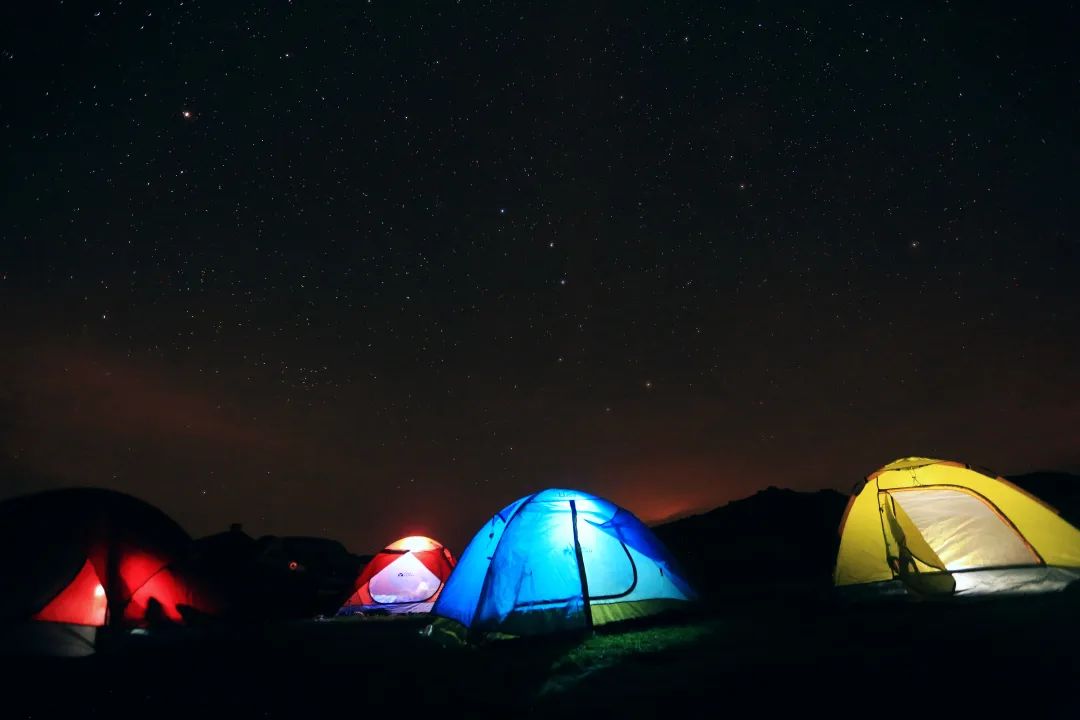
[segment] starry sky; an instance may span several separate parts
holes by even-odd
[[[0,467],[3,496],[71,483],[110,487],[148,499],[199,536],[241,521],[249,532],[329,536],[367,553],[408,532],[432,534],[457,549],[501,505],[544,486],[570,486],[604,495],[651,521],[720,504],[768,486],[843,489],[895,457],[916,454],[965,460],[1003,472],[1080,468],[1080,318],[1078,9],[1076,3],[854,3],[609,1],[592,3],[351,1],[174,2],[40,1],[0,9],[0,309]]]

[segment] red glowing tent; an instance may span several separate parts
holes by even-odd
[[[0,502],[0,547],[15,548],[0,566],[0,622],[6,627],[21,624],[35,626],[55,624],[67,627],[64,637],[80,636],[88,646],[80,652],[92,652],[98,627],[130,628],[182,622],[195,615],[215,612],[215,604],[181,566],[191,543],[190,537],[164,513],[138,499],[116,492],[85,487],[39,493]]]
[[[339,611],[337,615],[351,615],[361,613],[383,612],[395,614],[428,612],[439,595],[455,564],[455,559],[449,550],[431,538],[420,536],[410,536],[401,539],[386,547],[372,559],[357,578],[354,592]]]

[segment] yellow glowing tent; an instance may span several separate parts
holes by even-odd
[[[1004,479],[960,463],[916,457],[899,459],[871,474],[853,493],[840,526],[841,541],[834,574],[834,584],[854,595],[909,594],[925,596],[1054,591],[1080,579],[1080,531],[1058,516],[1057,511]]]

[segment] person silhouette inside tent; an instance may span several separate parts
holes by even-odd
[[[173,624],[167,615],[161,602],[152,596],[147,603],[144,619],[150,629],[158,628]]]

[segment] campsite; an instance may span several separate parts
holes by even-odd
[[[753,703],[762,710],[824,708],[835,702],[873,702],[884,694],[900,702],[932,702],[934,709],[993,710],[1002,700],[999,687],[1039,689],[1023,701],[1029,708],[1072,708],[1080,663],[1080,583],[1075,582],[1080,533],[1074,528],[1077,478],[1039,475],[1008,481],[959,464],[906,457],[867,477],[874,494],[802,493],[772,488],[708,513],[648,529],[623,509],[578,491],[548,490],[517,500],[483,525],[462,557],[427,537],[395,540],[365,563],[337,614],[293,618],[285,605],[276,617],[245,613],[242,605],[215,619],[209,605],[185,622],[148,622],[125,612],[123,625],[105,626],[101,593],[85,592],[88,563],[31,624],[59,634],[100,625],[93,651],[66,658],[73,641],[20,646],[9,617],[2,647],[9,669],[8,705],[28,717],[51,717],[83,712],[112,717],[187,717],[195,713],[225,713],[233,717],[327,717],[354,703],[373,713],[438,713],[452,717],[590,715],[654,716],[663,710],[697,716],[714,712],[717,703]],[[860,532],[858,499],[885,497],[900,487],[950,509],[952,530],[924,523],[922,508],[906,497],[894,530],[879,529],[869,542],[898,541],[919,554],[916,578],[900,563],[868,584],[877,594],[845,595],[842,591],[852,539]],[[53,495],[72,529],[78,516],[133,518],[144,526],[165,522],[135,500],[85,491]],[[463,632],[463,605],[495,608],[500,586],[488,577],[527,563],[526,583],[545,577],[547,597],[571,599],[540,603],[518,584],[512,607],[485,621],[481,613],[467,616],[484,634]],[[166,602],[165,619],[180,617],[174,603],[195,596],[175,582],[147,586]],[[1010,526],[1037,555],[1024,565],[994,561],[1020,552],[999,531]],[[964,497],[995,497],[995,504],[960,505],[952,494],[965,482],[982,490]],[[640,593],[684,599],[655,611],[638,612]],[[0,505],[33,518],[27,507],[47,505],[50,493]],[[563,580],[576,583],[579,568],[590,581],[577,602]],[[1049,506],[1020,488],[1025,485],[1054,496],[1063,508]],[[603,587],[633,579],[630,594],[620,598]],[[994,526],[982,511],[989,507],[1008,513]],[[40,555],[35,574],[61,556],[54,552]],[[136,531],[108,533],[134,547]],[[650,585],[649,575],[672,578],[673,586]],[[676,559],[659,539],[676,549],[698,548]],[[583,598],[596,626],[581,623]],[[604,552],[607,537],[618,538],[619,552]],[[986,569],[996,568],[988,585],[979,586]],[[595,534],[577,536],[559,527],[579,528]],[[1024,513],[1034,513],[1039,525],[1025,525]],[[542,544],[570,549],[551,555]],[[1055,585],[1056,571],[1072,580]],[[753,562],[724,562],[741,554]],[[80,511],[67,500],[79,495]]]

